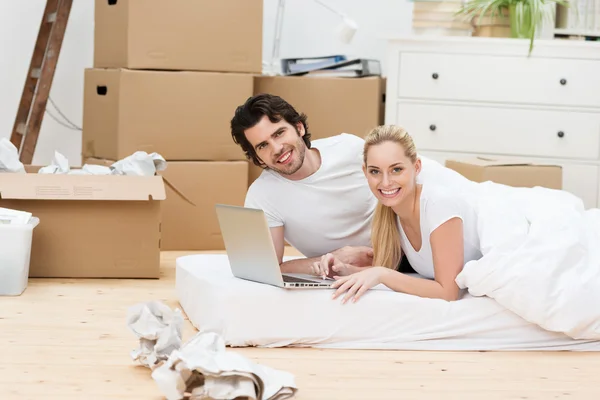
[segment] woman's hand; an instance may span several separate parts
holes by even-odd
[[[342,301],[342,304],[346,303],[353,296],[353,302],[355,302],[368,290],[381,283],[384,275],[392,271],[384,267],[371,267],[352,274],[348,276],[339,277],[335,277],[336,281],[331,286],[332,288],[337,289],[333,296],[334,300],[345,292],[347,292]]]

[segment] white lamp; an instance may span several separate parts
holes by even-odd
[[[277,12],[275,24],[275,32],[273,40],[273,46],[271,59],[267,66],[267,71],[264,71],[265,74],[274,75],[280,73],[281,69],[279,54],[280,54],[281,32],[282,32],[286,0],[278,0]],[[336,10],[329,5],[319,0],[312,0],[314,1],[335,14],[339,16],[342,20],[336,31],[337,38],[344,44],[349,44],[352,40],[358,28],[356,22],[343,13]]]
[[[355,21],[351,19],[346,15],[334,9],[330,6],[320,0],[312,0],[319,4],[336,14],[342,18],[342,22],[338,25],[337,32],[337,36],[339,40],[345,44],[349,44],[352,40],[355,34],[358,29],[358,27]]]

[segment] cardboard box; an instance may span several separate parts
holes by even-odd
[[[138,71],[123,69],[87,69],[85,73],[82,145],[82,159],[92,157],[115,160],[121,159],[139,150],[149,153],[157,152],[168,160],[204,160],[215,161],[246,160],[240,147],[233,142],[230,130],[230,122],[236,108],[252,95],[253,76],[248,74],[195,72]]]
[[[162,177],[103,176],[42,174],[33,173],[21,174],[0,174],[0,207],[29,211],[41,221],[34,231],[29,277],[102,278],[159,278],[160,256],[160,221],[161,201],[165,199],[165,190]],[[27,168],[33,172],[36,168]]]
[[[243,206],[247,190],[248,168],[248,163],[244,161],[236,162],[169,162],[166,170],[160,172],[166,181],[167,199],[163,204],[162,233],[161,250],[224,250],[224,245],[214,206],[218,203]]]
[[[184,70],[261,73],[262,69],[263,17],[263,0],[117,0],[96,0],[95,8],[94,57],[94,68],[118,68],[172,70]]]
[[[159,171],[164,180],[166,189],[166,200],[162,202],[161,243],[161,250],[165,251],[180,250],[224,250],[224,245],[217,218],[215,208],[217,203],[243,206],[247,190],[248,162],[244,161],[218,162],[168,162],[167,167],[164,171]],[[91,158],[84,160],[84,163],[109,166],[115,161]]]
[[[280,96],[294,107],[299,112],[304,112],[307,116],[308,127],[312,140],[333,136],[342,133],[349,133],[364,137],[373,128],[384,123],[385,97],[386,79],[378,77],[352,78],[334,77],[278,76],[273,77],[265,76],[256,76],[254,83],[254,94],[268,93]],[[253,182],[263,170],[251,163],[249,174],[249,185]]]
[[[452,159],[446,160],[445,167],[455,170],[468,179],[477,182],[493,181],[493,182],[515,187],[531,187],[538,186],[553,189],[562,189],[562,167],[557,165],[543,164],[538,164],[528,161],[519,161],[497,158],[472,157],[474,158],[456,159]]]

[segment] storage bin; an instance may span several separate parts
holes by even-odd
[[[39,223],[39,219],[33,216],[27,225],[8,225],[0,224],[0,296],[17,296],[22,294],[27,287],[28,282],[33,230]]]

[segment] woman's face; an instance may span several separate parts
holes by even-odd
[[[391,141],[387,141],[370,147],[367,152],[366,164],[363,168],[371,190],[378,200],[384,205],[390,207],[397,207],[415,191],[416,179],[421,167],[421,163],[418,159],[414,164],[405,154],[405,149],[399,144]]]

